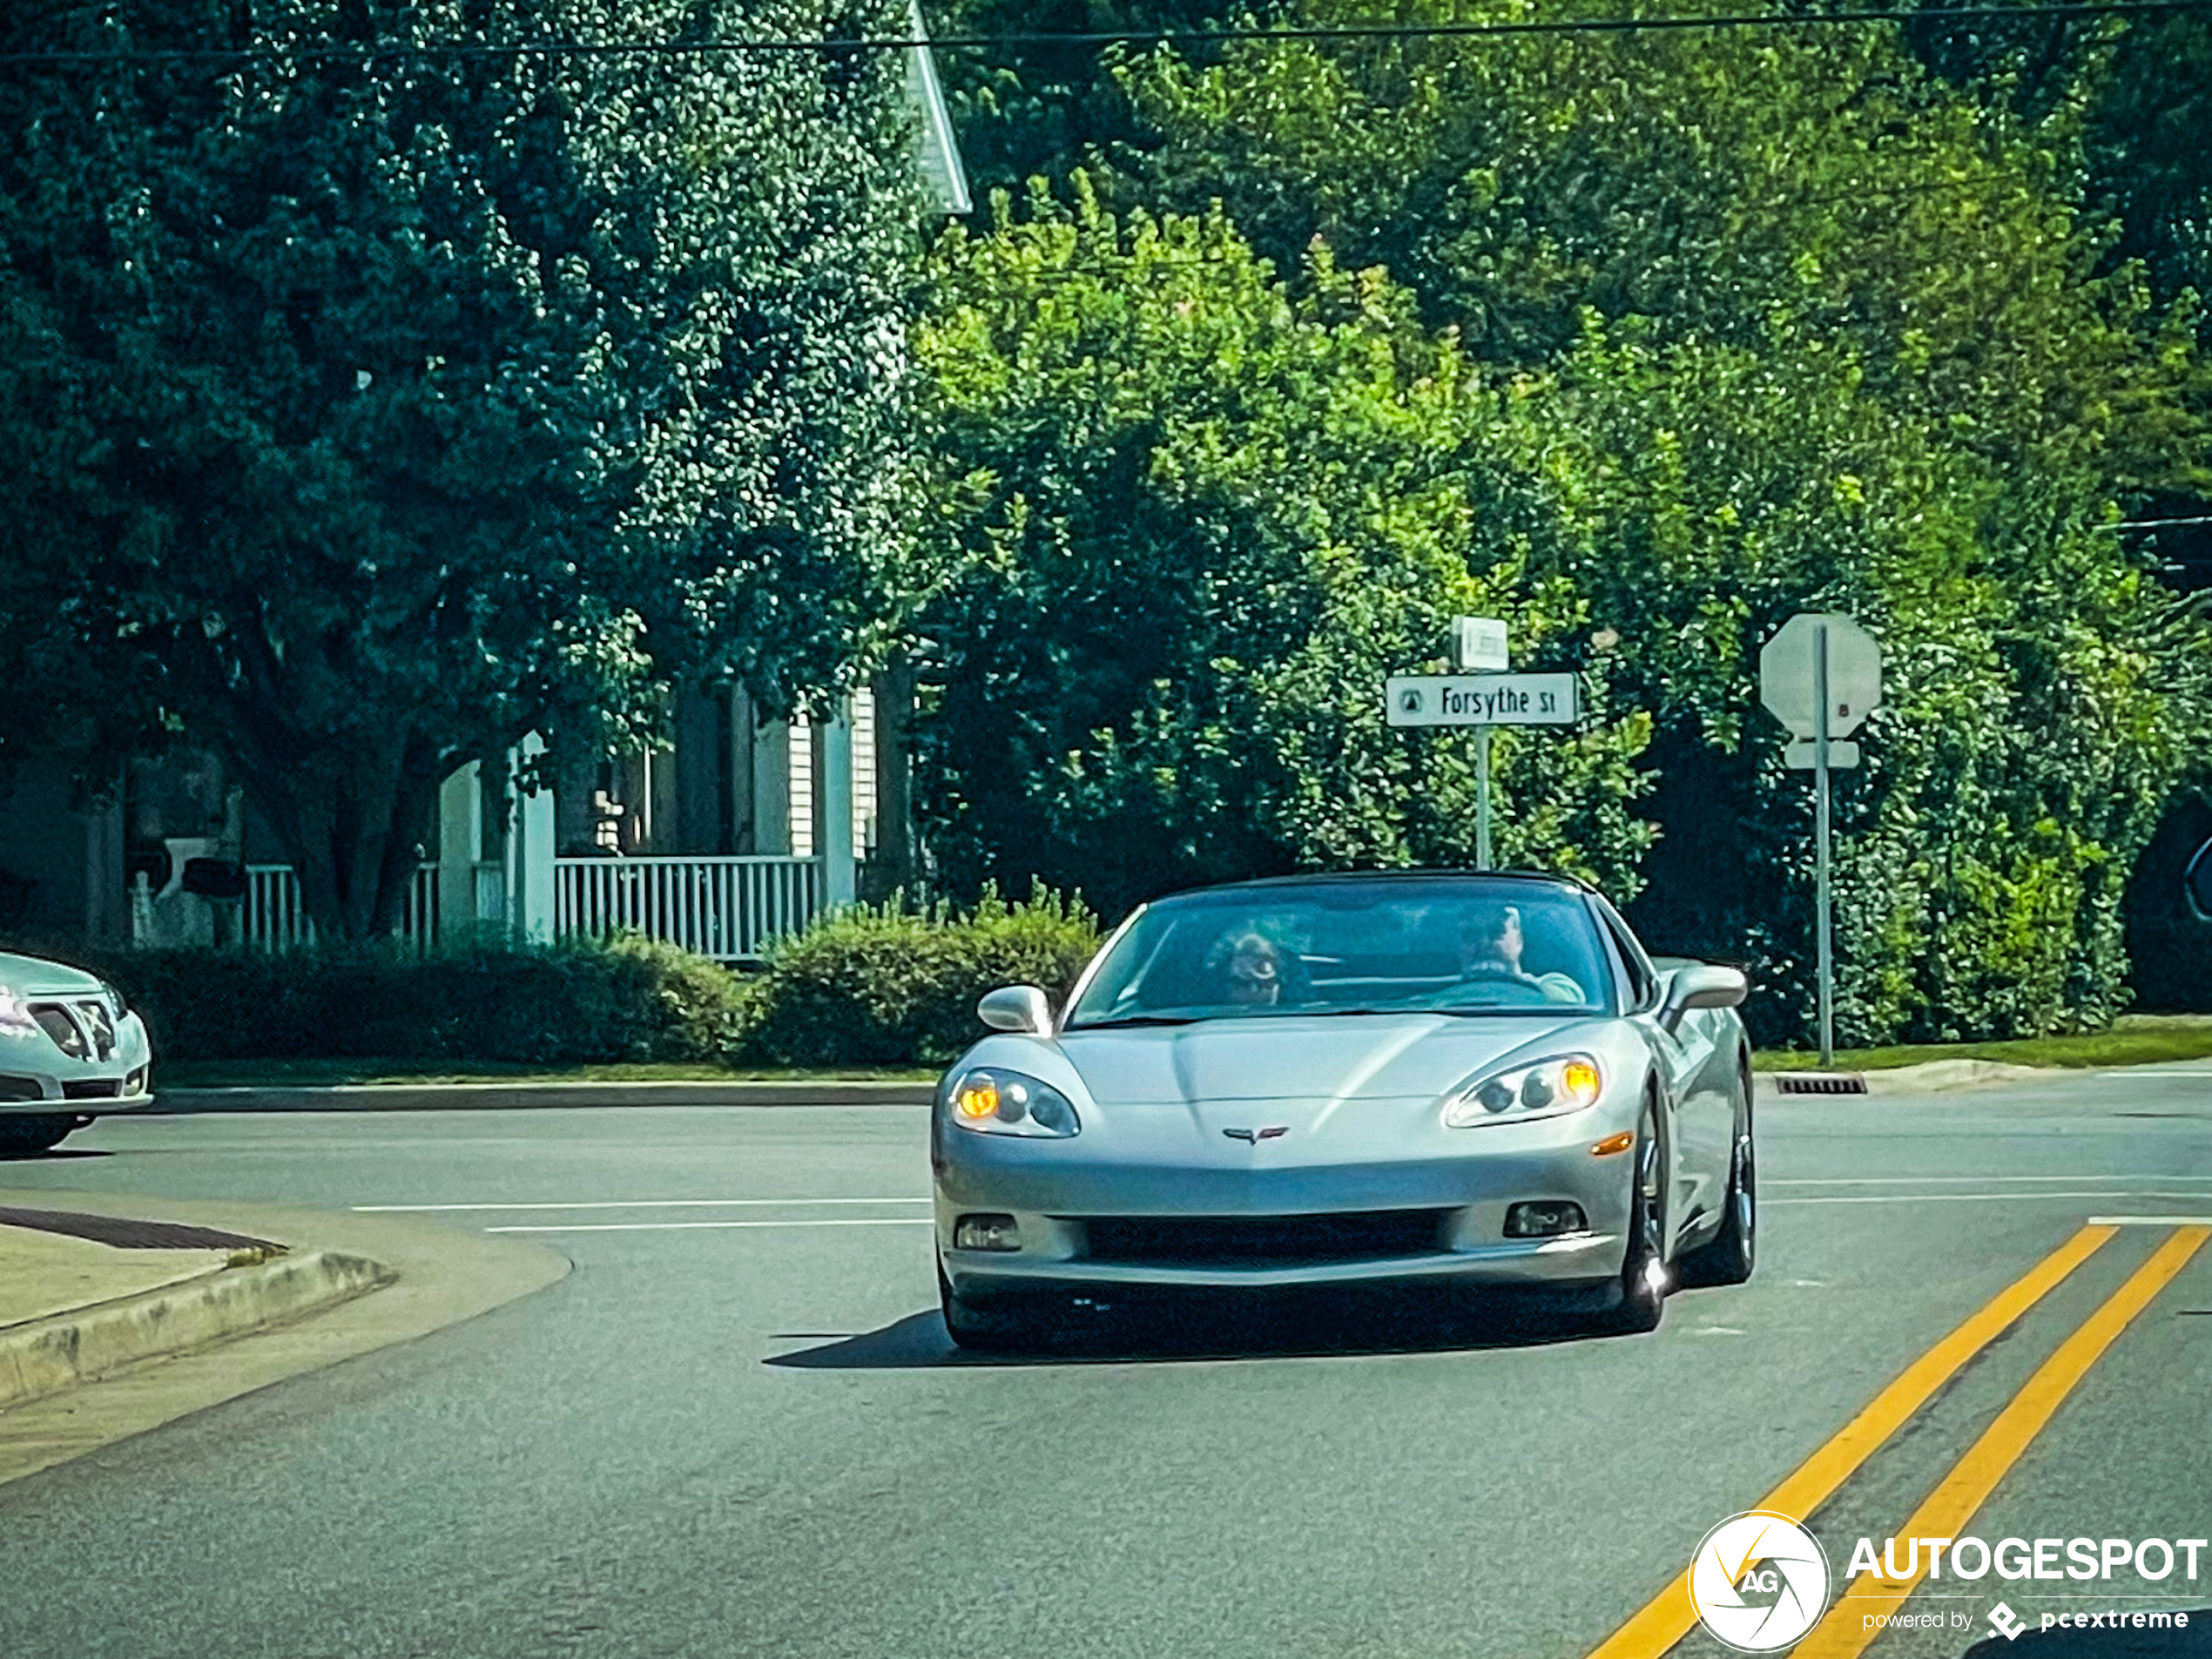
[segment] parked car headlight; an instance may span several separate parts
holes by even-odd
[[[119,1024],[130,1013],[130,1006],[122,990],[111,982],[102,981],[99,987],[109,1010],[111,1019]]]
[[[1497,1123],[1523,1122],[1584,1109],[1595,1103],[1603,1090],[1603,1073],[1595,1057],[1587,1055],[1571,1055],[1479,1076],[1447,1096],[1442,1116],[1447,1127],[1469,1127]]]
[[[1079,1121],[1071,1102],[1060,1091],[1032,1076],[996,1068],[974,1068],[964,1073],[955,1082],[948,1097],[947,1115],[953,1123],[970,1130],[1047,1138],[1064,1138],[1079,1133]]]
[[[14,990],[0,985],[0,1030],[37,1035],[43,1029]]]

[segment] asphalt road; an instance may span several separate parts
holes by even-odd
[[[1920,1100],[1791,1099],[1762,1105],[1763,1263],[1747,1288],[1679,1293],[1655,1337],[1583,1339],[1563,1331],[1443,1331],[1418,1320],[1212,1325],[1194,1347],[1070,1361],[982,1363],[954,1354],[937,1318],[929,1258],[923,1113],[914,1108],[706,1109],[111,1119],[71,1140],[71,1155],[6,1165],[6,1184],[426,1211],[459,1228],[528,1228],[577,1264],[562,1283],[465,1325],[280,1385],[0,1489],[0,1653],[10,1659],[512,1659],[855,1656],[857,1659],[1285,1659],[1286,1656],[1563,1659],[1723,1653],[1709,1636],[1608,1639],[1669,1588],[1709,1529],[1810,1467],[1844,1471],[1811,1519],[1841,1589],[1857,1536],[1887,1537],[1946,1483],[1994,1483],[1965,1530],[1989,1540],[2212,1536],[2212,1244],[2184,1258],[2128,1322],[2099,1311],[2161,1251],[2164,1274],[2191,1237],[2168,1220],[2096,1229],[2096,1246],[1871,1447],[1836,1438],[1908,1367],[2099,1217],[2212,1217],[2212,1070],[2176,1069]],[[1904,1659],[2003,1652],[2033,1659],[2212,1653],[2212,1550],[2190,1580],[1925,1581],[1902,1610],[1958,1615],[1961,1628],[1885,1631],[1868,1650]],[[2044,1612],[2195,1610],[2190,1635],[2033,1633]],[[1865,1598],[1846,1597],[1804,1652],[1857,1653]],[[2050,1366],[2080,1355],[2101,1318],[2118,1332],[2055,1397]],[[1986,1623],[2000,1596],[2032,1629],[2008,1645]],[[2000,1421],[2028,1427],[2023,1450],[1976,1445]]]

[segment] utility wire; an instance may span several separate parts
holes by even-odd
[[[1276,42],[1445,39],[1586,34],[1618,34],[1761,27],[1794,29],[1894,23],[1952,24],[1976,20],[2017,19],[2047,21],[2212,11],[2212,0],[2072,0],[2054,4],[1985,4],[1920,10],[1863,10],[1811,14],[1766,12],[1658,17],[1635,17],[1431,24],[1291,25],[1207,30],[1025,32],[973,36],[823,38],[713,37],[701,39],[599,42],[550,41],[509,44],[439,43],[132,50],[54,50],[0,53],[0,65],[138,64],[255,61],[365,61],[395,57],[483,59],[606,57],[629,56],[691,57],[726,54],[935,50],[1018,50],[1077,46],[1210,45]]]

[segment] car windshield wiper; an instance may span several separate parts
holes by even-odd
[[[1187,1025],[1197,1022],[1198,1016],[1132,1015],[1068,1025],[1064,1029],[1070,1031]]]

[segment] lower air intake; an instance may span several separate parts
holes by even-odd
[[[1164,1265],[1240,1265],[1251,1267],[1384,1258],[1428,1253],[1439,1250],[1440,1226],[1447,1211],[1424,1209],[1286,1216],[1221,1217],[1121,1217],[1087,1218],[1088,1258],[1097,1261]]]

